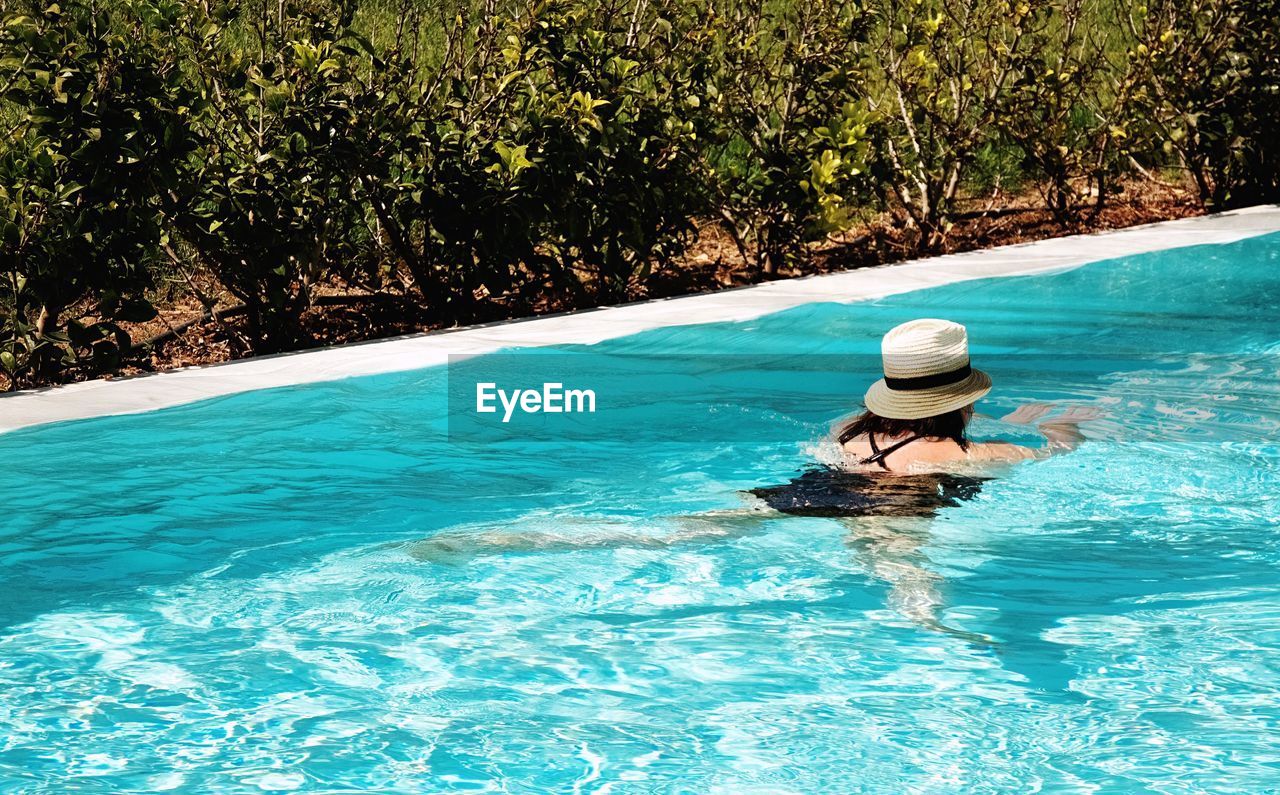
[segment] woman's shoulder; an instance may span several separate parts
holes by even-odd
[[[901,457],[909,461],[929,464],[942,464],[966,460],[968,456],[967,451],[954,439],[921,438],[898,452],[905,454]]]
[[[923,469],[931,470],[968,462],[998,463],[1025,460],[1038,457],[1035,450],[1012,443],[996,441],[971,442],[965,448],[952,439],[919,438],[887,455],[885,461],[891,471],[903,471]],[[866,436],[859,436],[845,442],[839,447],[856,468],[865,468],[862,462],[874,453]]]
[[[994,441],[974,442],[969,445],[968,457],[974,461],[1011,462],[1039,458],[1038,452],[1034,449],[1010,442]]]
[[[884,459],[890,470],[901,470],[913,464],[941,464],[966,459],[965,451],[953,439],[938,439],[926,437],[918,437],[909,439],[895,439],[883,441],[878,445],[879,449],[887,451],[904,441],[908,442],[887,453]],[[869,439],[864,435],[850,439],[840,446],[842,450],[856,465],[875,454]]]

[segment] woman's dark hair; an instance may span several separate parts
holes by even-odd
[[[957,409],[947,413],[927,418],[909,420],[885,418],[868,411],[864,412],[845,425],[838,435],[839,444],[843,444],[856,437],[863,435],[875,435],[893,437],[909,434],[932,439],[950,439],[956,442],[963,450],[967,450],[969,443],[965,433],[967,422],[962,409]]]

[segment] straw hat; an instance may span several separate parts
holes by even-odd
[[[865,405],[873,414],[892,419],[920,419],[940,415],[971,404],[991,390],[991,381],[988,375],[970,366],[966,328],[961,324],[939,319],[918,319],[899,325],[885,335],[882,342],[883,378],[872,385],[865,395]]]

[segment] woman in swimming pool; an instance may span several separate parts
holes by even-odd
[[[1098,417],[1096,413],[1081,409],[1068,410],[1051,421],[1041,422],[1038,426],[1048,442],[1043,448],[1035,449],[1004,442],[969,442],[965,431],[974,414],[974,403],[991,390],[992,380],[983,372],[971,367],[965,326],[945,320],[921,319],[902,324],[889,331],[882,340],[883,377],[870,387],[865,396],[866,410],[838,431],[837,442],[856,470],[877,469],[888,472],[946,471],[971,462],[1009,462],[1042,457],[1056,451],[1073,449],[1083,439],[1077,423]],[[1052,408],[1042,403],[1022,407],[1003,420],[1026,425],[1046,415]]]
[[[965,433],[974,413],[974,403],[992,389],[990,377],[970,365],[966,328],[954,322],[924,318],[899,325],[886,334],[882,342],[883,377],[867,389],[864,411],[838,429],[834,438],[847,462],[841,470],[811,470],[785,485],[752,491],[771,507],[788,514],[857,517],[846,521],[850,543],[873,575],[890,585],[889,602],[896,612],[925,627],[983,641],[987,639],[947,627],[936,615],[943,602],[938,587],[942,578],[926,566],[920,547],[928,537],[926,520],[940,508],[974,497],[987,477],[961,476],[956,472],[1042,457],[1075,448],[1084,438],[1077,424],[1100,416],[1088,408],[1069,409],[1038,426],[1047,443],[1039,449],[1003,442],[971,442]],[[1046,416],[1053,407],[1032,403],[1003,418],[1007,423],[1028,424]]]
[[[882,344],[884,377],[871,386],[865,397],[866,410],[837,430],[835,439],[846,459],[845,466],[811,469],[788,483],[749,491],[765,503],[740,509],[677,517],[681,530],[659,536],[637,533],[598,532],[599,519],[585,521],[583,531],[570,534],[491,532],[444,533],[410,546],[411,555],[434,562],[463,562],[477,555],[521,551],[558,551],[603,547],[669,547],[746,535],[757,530],[763,522],[778,515],[763,509],[765,505],[784,514],[843,518],[850,532],[849,541],[873,575],[890,585],[890,603],[899,613],[924,626],[953,633],[935,617],[942,600],[937,589],[940,577],[925,567],[920,548],[928,536],[925,521],[939,510],[975,496],[988,477],[957,474],[961,471],[986,471],[991,464],[1037,458],[1076,447],[1083,438],[1076,425],[1099,415],[1087,409],[1069,409],[1038,427],[1047,439],[1044,448],[1031,448],[1004,442],[971,442],[966,435],[975,402],[991,390],[991,378],[970,366],[966,328],[945,320],[923,319],[902,324],[885,335]],[[1053,407],[1033,403],[1004,418],[1006,422],[1028,424],[1047,415]]]
[[[1099,416],[1093,409],[1070,408],[1037,426],[1046,439],[1044,447],[1032,448],[1006,442],[973,442],[967,438],[967,428],[974,415],[974,403],[991,390],[991,378],[970,365],[966,327],[947,320],[917,319],[898,326],[886,333],[882,342],[883,377],[866,390],[864,411],[841,425],[834,433],[843,466],[810,469],[786,484],[750,490],[771,508],[788,514],[836,517],[891,516],[931,517],[938,509],[975,496],[989,476],[992,465],[1045,457],[1053,453],[1074,449],[1083,439],[1077,424]],[[1003,418],[1007,423],[1030,424],[1053,410],[1048,404],[1029,404]]]

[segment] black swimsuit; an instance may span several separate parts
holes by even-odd
[[[917,434],[895,444],[884,450],[880,450],[876,444],[873,434],[868,434],[868,441],[873,454],[859,462],[863,465],[878,463],[886,472],[889,468],[885,460],[887,456],[910,443],[923,437]]]
[[[922,437],[914,436],[881,450],[869,436],[872,455],[862,460],[861,464],[879,464],[886,472],[854,472],[834,467],[820,467],[806,470],[786,484],[750,489],[751,493],[776,510],[790,515],[828,517],[882,516],[933,516],[941,508],[954,506],[977,495],[987,478],[962,476],[944,473],[912,474],[890,473],[884,459],[893,452]]]

